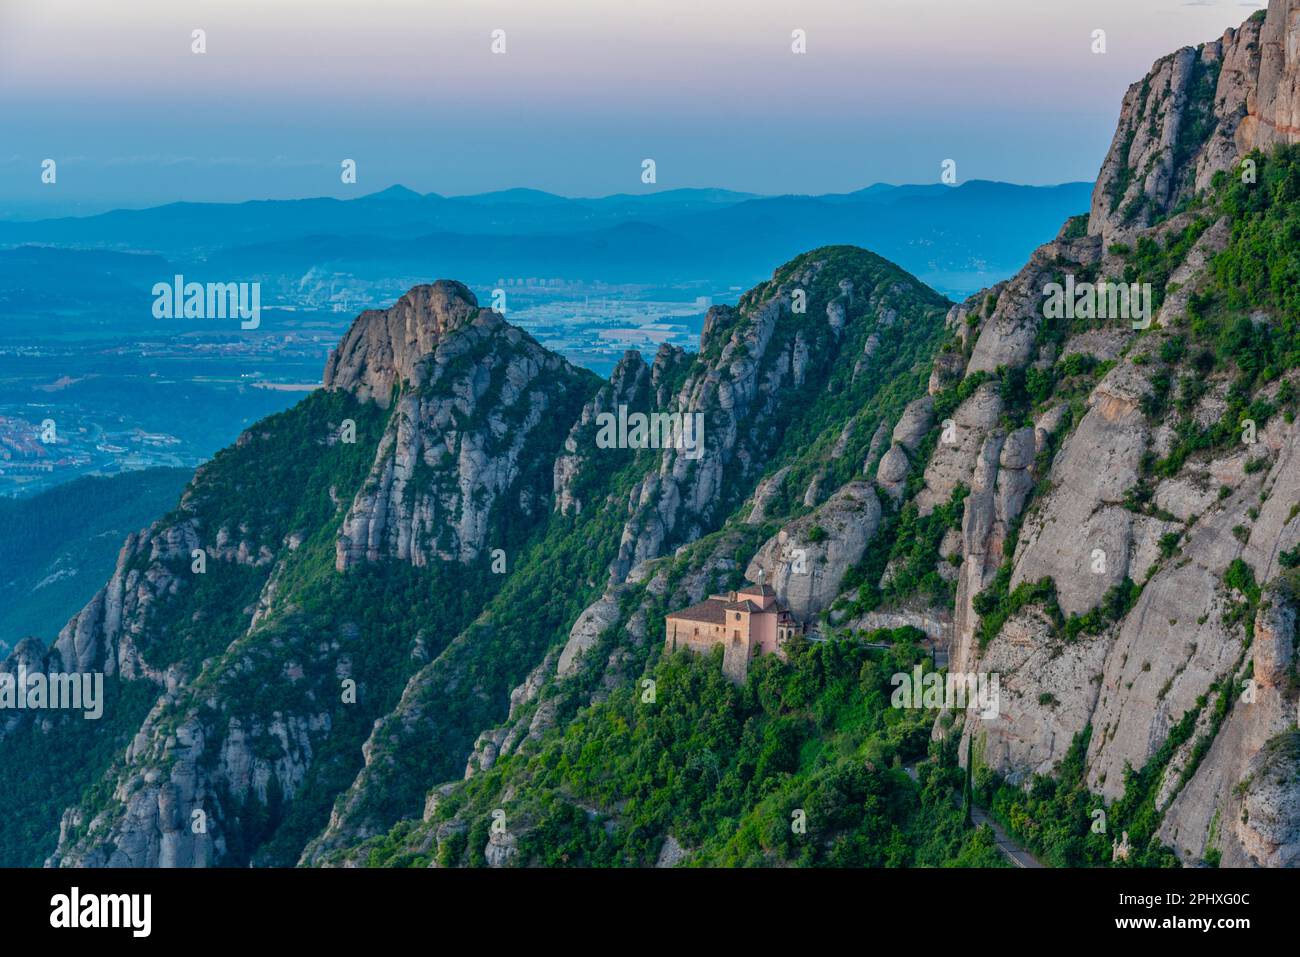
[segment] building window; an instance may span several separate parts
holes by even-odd
[[[740,620],[741,616],[740,612],[735,612],[734,616],[736,620]]]

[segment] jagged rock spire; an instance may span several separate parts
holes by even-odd
[[[1088,232],[1109,241],[1127,229],[1146,227],[1208,184],[1217,172],[1234,169],[1250,151],[1300,141],[1300,0],[1271,0],[1264,16],[1254,15],[1238,29],[1227,30],[1223,37],[1196,48],[1186,47],[1158,60],[1144,79],[1132,85],[1124,97],[1116,133],[1094,189]]]
[[[475,295],[462,282],[439,280],[431,284],[415,286],[389,309],[367,311],[360,314],[337,348],[331,352],[324,371],[324,388],[350,390],[363,399],[373,399],[385,407],[389,403],[393,386],[403,382],[417,386],[423,382],[425,364],[447,334],[473,320],[480,312]]]

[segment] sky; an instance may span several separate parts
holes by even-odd
[[[421,0],[0,0],[0,217],[52,215],[167,202],[362,195],[395,184],[448,196],[522,186],[578,197],[681,187],[718,187],[769,194],[844,192],[878,182],[938,182],[945,159],[956,161],[958,178],[1042,184],[1093,179],[1110,143],[1122,95],[1161,55],[1220,36],[1265,4],[1250,0]],[[41,163],[56,159],[56,183],[41,184]],[[344,159],[356,161],[356,184],[340,182]],[[642,161],[655,160],[656,183],[642,183]],[[806,54],[792,53],[793,30],[805,31]],[[1092,53],[1094,30],[1105,30],[1106,53]],[[195,29],[206,31],[206,53],[193,53]],[[505,53],[492,53],[495,30],[504,31]]]

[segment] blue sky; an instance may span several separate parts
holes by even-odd
[[[946,158],[957,160],[959,177],[1045,184],[1093,178],[1109,143],[1122,94],[1162,54],[1221,35],[1264,4],[1234,0],[829,0],[628,0],[365,0],[133,0],[126,4],[74,0],[0,0],[0,216],[52,214],[173,201],[362,194],[396,183],[451,195],[523,185],[575,196],[642,191],[641,160],[656,159],[658,188],[715,186],[766,193],[848,191],[877,181],[932,182]],[[42,187],[39,166],[45,157],[58,160],[58,183]],[[338,164],[347,157],[358,163],[357,185],[341,184]],[[806,30],[807,54],[791,53],[793,29]],[[193,29],[206,30],[207,53],[191,53]],[[1090,52],[1094,29],[1106,30],[1107,53]],[[506,54],[490,52],[495,29],[505,30]]]

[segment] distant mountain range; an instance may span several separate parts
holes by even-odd
[[[847,194],[766,196],[715,189],[687,189],[575,199],[524,188],[460,197],[420,194],[399,185],[349,201],[330,198],[254,201],[236,204],[178,203],[140,210],[120,210],[87,217],[0,223],[0,299],[20,298],[25,289],[61,285],[58,257],[36,261],[24,245],[150,254],[168,263],[148,262],[145,274],[176,268],[215,271],[220,279],[298,276],[313,268],[366,278],[401,273],[435,277],[453,275],[486,285],[503,276],[544,275],[578,280],[656,284],[708,280],[723,286],[747,287],[802,250],[831,242],[868,246],[949,294],[966,294],[1012,272],[1038,244],[1052,237],[1064,218],[1087,210],[1091,183],[1036,187],[975,180],[959,186],[878,184]],[[105,261],[101,267],[112,282],[138,280],[138,270]],[[68,269],[85,269],[88,259],[66,259]]]

